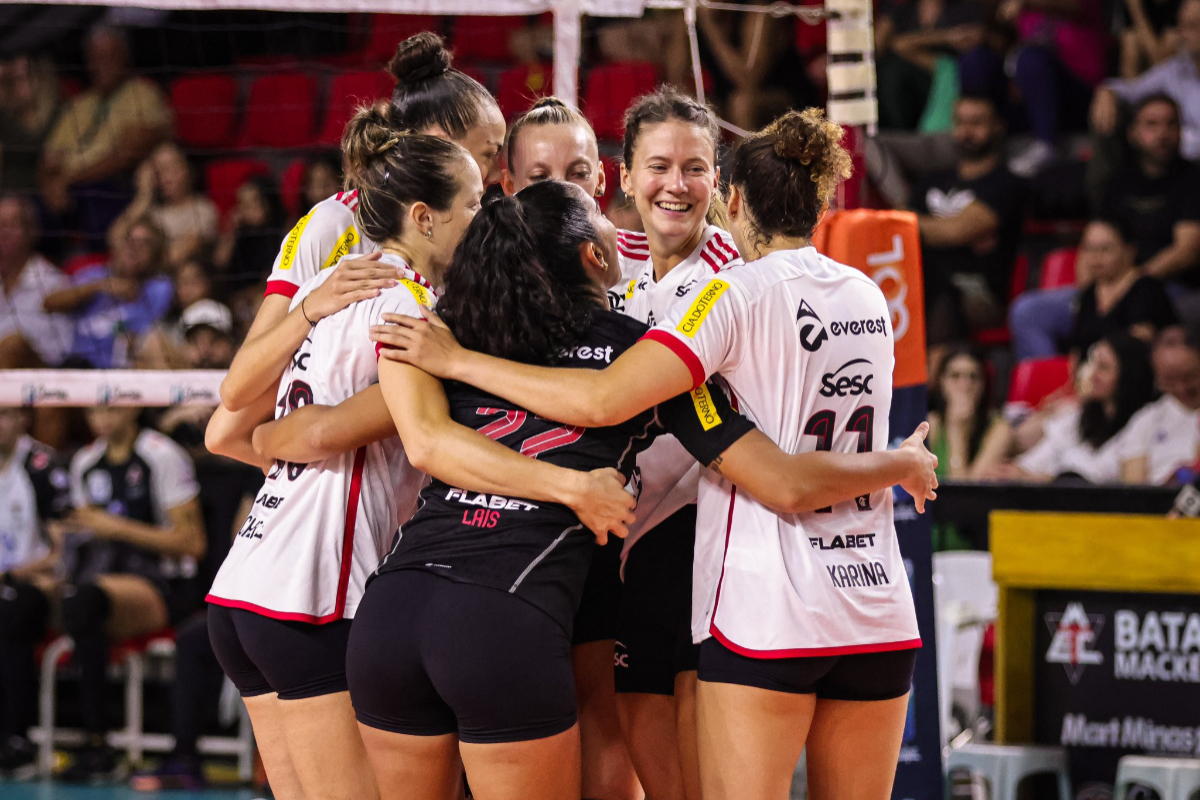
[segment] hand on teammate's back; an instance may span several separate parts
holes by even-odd
[[[378,261],[382,253],[377,252],[341,262],[334,269],[332,276],[313,291],[305,300],[305,311],[309,319],[314,322],[335,313],[357,301],[377,297],[382,289],[397,285],[399,274],[395,267]]]
[[[938,483],[936,472],[938,464],[937,456],[928,450],[924,443],[929,431],[928,422],[922,422],[913,433],[897,448],[911,457],[911,465],[907,478],[900,482],[900,486],[913,497],[918,513],[924,513],[926,500],[935,500]]]
[[[465,352],[443,321],[432,310],[424,309],[425,319],[393,314],[384,314],[383,318],[387,324],[371,326],[371,339],[385,348],[380,353],[381,357],[415,366],[436,377],[443,379],[457,379],[455,372]]]

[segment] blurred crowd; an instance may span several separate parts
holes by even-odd
[[[866,205],[915,211],[921,236],[930,367],[930,444],[947,479],[1166,485],[1192,482],[1200,446],[1200,171],[1200,0],[887,0],[875,10],[880,133],[862,144],[860,200]],[[131,30],[74,14],[55,18],[82,53],[82,81],[57,66],[45,35],[0,40],[0,369],[75,368],[222,369],[228,367],[262,298],[264,283],[288,230],[309,207],[341,189],[338,151],[311,147],[295,154],[290,190],[270,174],[251,174],[238,183],[226,211],[199,181],[205,161],[221,154],[179,144],[172,105],[156,76],[173,65],[162,54],[137,50]],[[72,532],[139,525],[180,531],[182,508],[197,518],[193,542],[167,544],[162,556],[192,563],[178,578],[206,587],[262,477],[204,450],[202,435],[212,409],[189,407],[150,413],[121,409],[0,409],[0,497],[28,497],[56,535],[42,552],[9,552],[10,537],[0,540],[0,579],[49,580]],[[819,27],[767,15],[704,11],[699,14],[700,57],[711,98],[727,121],[750,130],[786,108],[824,103],[826,57]],[[588,64],[651,63],[658,78],[686,87],[692,81],[688,45],[678,13],[658,11],[638,20],[588,21]],[[175,758],[162,769],[187,784],[199,779],[194,744],[218,674],[203,635],[190,645],[188,622],[178,627],[180,661],[198,680],[175,682]],[[91,503],[90,470],[133,452],[173,475],[169,495],[141,505]],[[33,747],[20,734],[32,721],[32,698],[0,703],[0,771],[31,763]],[[1011,370],[1058,360],[1064,377],[1036,402],[1004,396]],[[540,18],[506,28],[510,61],[531,65],[547,59],[550,26]],[[35,647],[41,632],[0,630],[8,652]],[[616,191],[607,211],[622,227],[638,223]],[[50,26],[42,12],[10,11],[10,31],[21,30],[21,13],[38,13],[34,34]],[[101,445],[81,449],[69,467],[57,453],[100,436]],[[942,529],[937,547],[965,547],[954,530]],[[0,658],[1,672],[26,661]],[[22,525],[16,504],[5,525]],[[86,619],[72,633],[87,640]]]

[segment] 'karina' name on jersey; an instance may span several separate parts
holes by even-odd
[[[854,588],[867,588],[891,583],[880,561],[872,561],[864,564],[837,565],[825,566],[834,587],[841,589]]]

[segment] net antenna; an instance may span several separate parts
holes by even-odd
[[[748,5],[706,0],[647,0],[645,8],[682,9],[688,37],[695,95],[700,102],[706,102],[702,77],[697,26],[698,9],[767,15],[776,18],[794,16],[808,26],[828,22],[828,63],[829,101],[827,112],[831,120],[844,125],[865,127],[868,135],[875,135],[878,117],[875,79],[873,23],[870,0],[826,0],[824,5],[801,5],[780,0],[766,5]],[[756,26],[751,44],[748,67],[759,57],[763,27]],[[717,119],[721,127],[739,136],[746,136],[748,132],[723,119]]]

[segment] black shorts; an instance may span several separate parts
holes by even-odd
[[[223,670],[244,698],[275,692],[283,700],[302,699],[347,691],[345,667],[347,641],[353,622],[347,618],[320,625],[278,620],[248,611],[210,604],[207,617],[212,648]]]
[[[376,576],[370,583],[358,609],[347,655],[347,675],[357,718],[365,726],[407,735],[430,736],[457,733],[461,741],[484,744],[532,740],[552,736],[572,728],[577,718],[570,639],[564,628],[538,607],[499,589],[455,581],[421,570],[400,570]]]
[[[577,645],[617,638],[617,628],[621,591],[620,556],[624,541],[616,536],[609,538],[607,545],[594,547],[580,604],[573,621],[572,644]]]
[[[696,505],[689,505],[669,517],[635,543],[626,559],[618,620],[615,669],[615,688],[618,693],[641,693],[673,696],[676,674],[697,669],[700,648],[692,642],[691,631],[692,569],[695,540]]]
[[[893,699],[905,695],[911,687],[917,653],[916,649],[832,656],[781,658],[754,658],[737,654],[713,637],[702,642],[698,676],[700,681],[735,684],[795,694],[815,694],[822,699],[854,701],[877,701]]]

